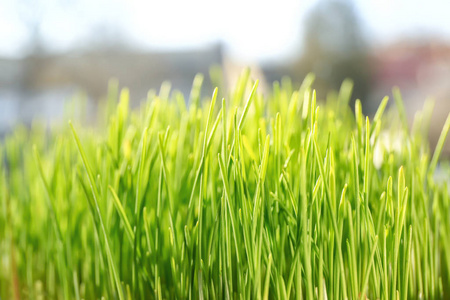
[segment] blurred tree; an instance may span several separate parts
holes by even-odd
[[[123,28],[123,22],[120,17],[124,10],[125,5],[123,1],[119,0],[102,0],[98,1],[86,0],[17,0],[12,6],[15,12],[26,29],[28,36],[28,40],[24,46],[26,50],[24,55],[33,56],[46,55],[61,51],[70,51],[84,49],[92,49],[99,48],[103,49],[110,48],[123,47],[125,40]]]
[[[44,2],[39,0],[34,1],[32,0],[21,0],[16,2],[17,11],[21,20],[28,30],[29,38],[28,42],[26,46],[28,54],[33,54],[37,55],[41,54],[43,50],[42,39],[42,32],[41,25],[43,21],[45,8]]]
[[[311,12],[306,20],[304,35],[304,54],[301,60],[301,67],[304,73],[313,71],[316,75],[316,86],[318,90],[326,92],[331,89],[338,89],[345,78],[351,78],[354,82],[354,90],[351,104],[353,108],[354,101],[358,98],[364,101],[367,97],[370,87],[371,69],[368,58],[368,52],[361,24],[353,4],[352,0],[320,0]],[[326,95],[322,94],[318,96],[324,97]]]

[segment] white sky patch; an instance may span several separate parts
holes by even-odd
[[[16,57],[21,56],[17,54],[20,51],[21,45],[25,44],[28,38],[27,32],[27,28],[15,14],[8,13],[13,9],[13,5],[12,1],[5,0],[4,2],[0,3],[0,56]]]
[[[302,23],[311,8],[318,0],[280,0],[276,1],[240,0],[219,1],[215,0],[84,0],[63,1],[49,0],[3,0],[0,4],[0,56],[20,56],[29,38],[29,31],[23,20],[36,11],[41,20],[40,30],[44,44],[50,51],[64,51],[94,42],[108,36],[119,35],[129,43],[144,49],[177,50],[197,47],[222,41],[232,55],[241,60],[266,60],[286,58],[300,50],[302,35]],[[409,33],[423,32],[436,34],[446,38],[450,38],[450,22],[448,16],[450,9],[450,0],[376,0],[372,1],[356,0],[355,5],[362,21],[368,29],[369,39],[374,43],[381,41],[389,41]],[[35,6],[27,9],[26,5]]]
[[[450,1],[444,0],[381,0],[369,1],[359,0],[355,2],[363,20],[375,36],[376,41],[391,41],[406,34],[409,35],[416,33],[431,33],[440,36],[445,39],[450,38],[450,20],[449,16],[450,8]]]
[[[296,44],[300,35],[302,7],[305,5],[292,0],[268,1],[245,1],[231,0],[226,2],[220,1],[194,0],[189,2],[176,0],[162,1],[155,1],[133,0],[129,8],[133,16],[130,20],[129,33],[131,38],[141,44],[156,48],[168,48],[191,47],[202,44],[223,41],[233,54],[244,59],[258,59],[282,53]]]

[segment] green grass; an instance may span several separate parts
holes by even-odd
[[[202,77],[196,76],[189,100],[164,83],[159,94],[152,91],[138,109],[129,110],[129,92],[111,83],[107,100],[100,105],[98,124],[87,127],[85,117],[76,114],[76,107],[69,108],[67,116],[72,122],[47,127],[37,121],[28,129],[20,126],[0,143],[0,299],[225,299],[429,299],[450,297],[450,202],[447,182],[438,182],[435,172],[448,172],[448,163],[438,161],[450,126],[449,117],[435,151],[431,152],[426,139],[432,110],[428,104],[411,125],[407,123],[400,92],[394,88],[394,101],[390,107],[385,97],[372,120],[361,114],[361,104],[357,100],[354,114],[348,105],[353,83],[345,80],[340,91],[329,95],[325,101],[316,101],[316,94],[311,88],[314,77],[310,74],[297,90],[287,79],[275,84],[270,95],[264,97],[246,69],[230,93],[215,89],[210,98],[200,100]]]

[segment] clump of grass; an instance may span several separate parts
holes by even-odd
[[[348,107],[352,83],[345,80],[339,93],[331,94],[319,110],[311,85],[314,79],[310,74],[299,89],[294,90],[289,80],[274,84],[272,93],[264,98],[246,70],[239,79],[233,91],[220,100],[217,88],[209,99],[200,99],[202,76],[195,78],[187,107],[181,93],[171,92],[169,85],[163,85],[159,94],[152,92],[138,110],[129,110],[127,89],[118,92],[117,85],[111,85],[108,99],[94,130],[78,118],[68,125],[55,126],[48,130],[37,122],[29,129],[19,128],[2,142],[0,149],[0,213],[0,295],[2,299],[176,299],[428,299],[449,297],[450,241],[449,195],[447,183],[436,182],[434,175],[450,124],[448,118],[436,149],[431,154],[425,132],[430,122],[430,106],[417,116],[412,127],[408,128],[399,91],[393,90],[397,109],[387,110],[388,97],[384,99],[372,120],[362,115],[360,102],[356,102],[355,113]],[[400,147],[393,147],[396,138],[400,140]]]

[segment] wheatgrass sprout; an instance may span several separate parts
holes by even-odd
[[[18,127],[0,143],[0,299],[361,299],[433,299],[450,297],[450,204],[448,182],[435,179],[450,174],[440,157],[450,126],[448,117],[435,151],[430,150],[424,128],[428,128],[432,111],[429,104],[410,127],[407,121],[400,92],[395,88],[392,106],[385,97],[373,118],[364,117],[358,100],[353,113],[349,106],[353,84],[348,80],[324,102],[318,100],[312,86],[315,77],[309,74],[297,90],[288,79],[274,83],[272,92],[265,96],[258,91],[257,83],[246,69],[231,92],[214,89],[206,99],[202,90],[203,75],[196,76],[188,101],[165,82],[159,93],[152,91],[137,110],[129,110],[129,92],[112,81],[106,102],[100,105],[97,126],[88,127],[82,116],[68,113],[66,123],[50,128],[36,121],[30,128]]]

